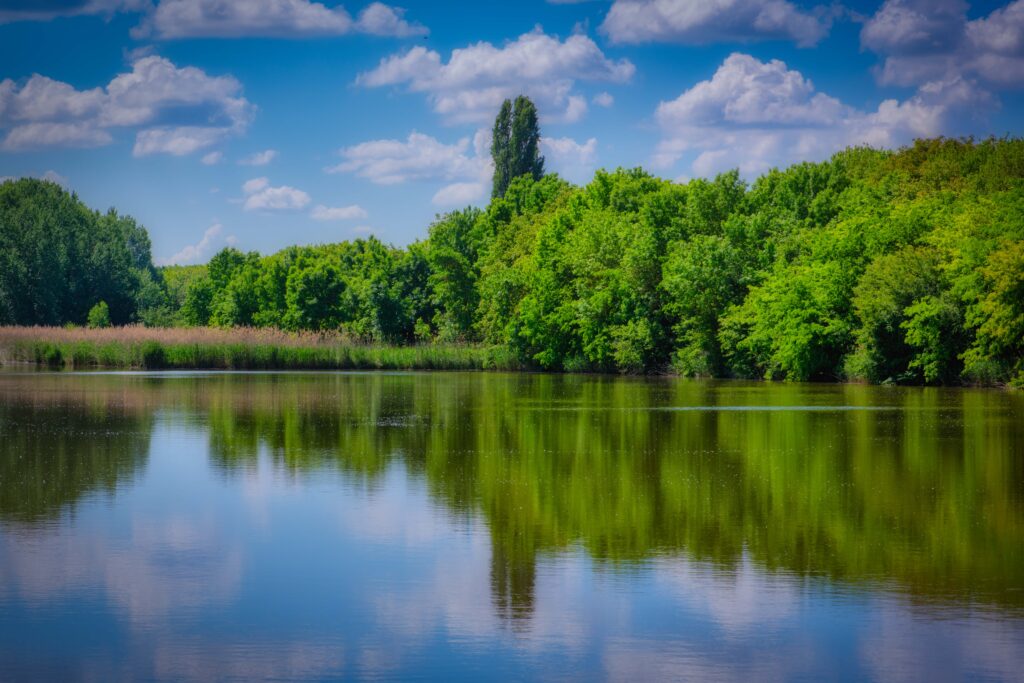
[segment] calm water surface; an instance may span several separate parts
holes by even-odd
[[[1024,397],[1006,392],[488,374],[21,374],[0,372],[0,680],[61,680],[298,678],[620,680],[1022,680],[1024,669]]]

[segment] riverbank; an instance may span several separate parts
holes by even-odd
[[[430,344],[403,346],[360,343],[337,333],[297,332],[249,328],[220,329],[214,328],[152,328],[129,326],[99,329],[43,327],[0,327],[0,363],[14,364],[21,363],[53,368],[83,369],[92,368],[125,369],[247,369],[280,370],[316,369],[333,370],[356,369],[495,370],[520,370],[524,366],[505,348],[465,344]]]
[[[508,347],[458,343],[430,343],[411,345],[392,345],[362,342],[337,332],[290,332],[269,328],[162,328],[133,325],[96,329],[69,327],[0,326],[0,365],[29,365],[49,369],[242,370],[468,370],[521,371],[538,369],[520,360]],[[1017,389],[1021,387],[1011,384],[972,382],[963,386]]]

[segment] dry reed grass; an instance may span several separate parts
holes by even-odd
[[[149,341],[172,345],[189,345],[240,344],[250,346],[270,345],[288,347],[319,348],[343,345],[361,345],[357,341],[339,332],[329,331],[320,332],[310,331],[289,332],[273,328],[260,328],[248,327],[226,328],[199,327],[193,328],[161,328],[130,325],[129,326],[93,329],[78,327],[0,326],[0,346],[6,346],[16,342],[49,342],[59,344],[72,344],[82,342],[98,344],[114,343],[125,344],[140,344]]]

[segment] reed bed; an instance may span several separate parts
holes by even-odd
[[[0,327],[0,363],[24,363],[53,368],[170,369],[253,369],[276,370],[319,369],[329,370],[358,369],[516,370],[523,368],[513,354],[504,348],[464,344],[435,344],[400,346],[361,343],[337,332],[291,332],[262,328],[155,328],[129,326],[101,329],[42,327]]]

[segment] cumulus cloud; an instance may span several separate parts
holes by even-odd
[[[220,151],[216,151],[208,153],[201,158],[201,162],[205,165],[215,165],[222,162],[224,159],[224,154]]]
[[[407,22],[404,18],[404,10],[381,3],[375,2],[365,8],[360,14],[356,26],[359,31],[368,34],[382,36],[407,37],[429,34],[429,29],[419,24]]]
[[[728,41],[783,40],[791,41],[802,47],[814,46],[829,32],[834,12],[823,7],[808,12],[785,0],[616,0],[600,28],[615,43],[636,43],[665,42],[699,44]]]
[[[663,125],[712,125],[723,122],[738,124],[752,124],[765,123],[823,125],[832,124],[845,113],[843,105],[836,99],[815,91],[812,82],[797,71],[788,69],[782,61],[775,60],[765,63],[745,54],[734,53],[725,60],[710,80],[700,82],[672,101],[660,103],[656,114],[657,120]]]
[[[167,258],[157,260],[159,265],[182,265],[198,263],[206,258],[220,242],[220,237],[223,231],[223,225],[216,223],[207,228],[199,242],[193,245],[187,245],[182,250]],[[233,242],[233,237],[227,238]]]
[[[0,112],[6,119],[32,121],[45,120],[78,119],[98,115],[107,99],[104,89],[96,88],[85,91],[78,91],[71,85],[36,74],[31,77],[19,88],[9,78],[0,83]]]
[[[160,153],[169,154],[175,156],[184,156],[208,147],[220,141],[227,132],[223,129],[213,127],[191,126],[181,127],[158,127],[141,131],[137,134],[135,144],[133,148],[133,155],[137,157]]]
[[[270,149],[264,151],[255,153],[238,161],[239,165],[254,166],[263,166],[267,165],[275,159],[278,153],[276,150]]]
[[[358,205],[353,205],[342,207],[329,207],[322,205],[318,205],[311,211],[310,216],[312,219],[320,221],[336,221],[343,220],[360,219],[368,217],[368,213],[365,209]]]
[[[221,0],[163,0],[132,32],[133,37],[158,39],[267,37],[288,38],[303,38],[337,36],[355,33],[402,37],[428,34],[426,27],[404,20],[404,10],[376,2],[365,7],[355,19],[341,6],[330,7],[310,0],[247,0],[243,2],[225,2]]]
[[[443,187],[435,193],[432,199],[432,203],[439,206],[466,206],[485,197],[488,188],[485,182],[479,181],[477,182],[463,182],[453,183]]]
[[[601,92],[593,97],[592,102],[599,106],[606,108],[611,107],[614,103],[614,98],[609,92]]]
[[[95,147],[112,143],[111,128],[138,128],[134,153],[138,156],[155,153],[186,154],[210,146],[229,135],[243,131],[251,120],[254,108],[240,93],[242,85],[231,76],[211,76],[196,67],[178,67],[163,57],[148,56],[137,59],[129,72],[119,74],[104,87],[85,90],[36,74],[20,85],[9,79],[0,82],[0,130],[5,130],[0,149],[17,150],[51,146],[72,147]]]
[[[246,197],[242,207],[247,211],[277,211],[300,210],[310,203],[311,199],[307,192],[288,186],[271,186],[267,177],[262,177],[249,180],[243,184],[242,189]]]
[[[386,139],[368,141],[340,150],[341,163],[325,170],[330,173],[352,173],[381,185],[390,185],[413,181],[440,181],[448,183],[435,193],[433,201],[436,205],[449,206],[464,204],[483,198],[487,191],[494,166],[489,156],[490,137],[486,130],[480,129],[472,139],[465,137],[452,144],[445,144],[435,138],[413,131],[406,140]]]
[[[923,83],[960,77],[976,79],[999,86],[1024,86],[1024,0],[1017,0],[974,20],[967,19],[968,4],[960,0],[887,0],[868,21],[861,30],[861,46],[885,58],[876,73],[879,81],[887,85],[918,85]]]
[[[926,84],[907,100],[884,100],[875,111],[860,110],[816,90],[811,81],[779,60],[762,62],[748,55],[736,53],[726,59],[710,80],[702,81],[672,100],[660,103],[654,116],[663,132],[653,162],[660,167],[670,167],[686,154],[696,155],[691,168],[696,175],[707,175],[737,167],[748,177],[780,165],[805,160],[823,158],[840,149],[859,144],[887,147],[908,143],[912,138],[954,133],[966,116],[982,108],[989,96],[968,81],[958,78]]]
[[[500,47],[481,42],[453,51],[446,64],[438,52],[417,46],[404,53],[385,57],[374,70],[359,74],[356,83],[365,87],[406,86],[410,91],[426,93],[434,110],[448,123],[483,122],[491,119],[504,99],[526,93],[536,102],[543,116],[566,121],[576,121],[587,111],[586,99],[574,90],[577,81],[608,82],[622,83],[632,79],[636,67],[627,60],[610,60],[591,39],[579,33],[563,40],[545,34],[539,27]]]
[[[413,180],[431,180],[476,177],[489,172],[490,159],[487,155],[489,141],[486,131],[480,130],[472,141],[466,137],[449,146],[430,136],[416,132],[410,133],[406,140],[386,139],[369,141],[339,150],[344,162],[329,169],[328,172],[349,172],[381,185],[397,184]]]
[[[589,138],[585,143],[581,144],[571,138],[563,138],[542,138],[541,145],[545,155],[546,164],[549,169],[557,172],[562,176],[574,182],[581,183],[587,182],[593,174],[597,156],[597,138]]]

